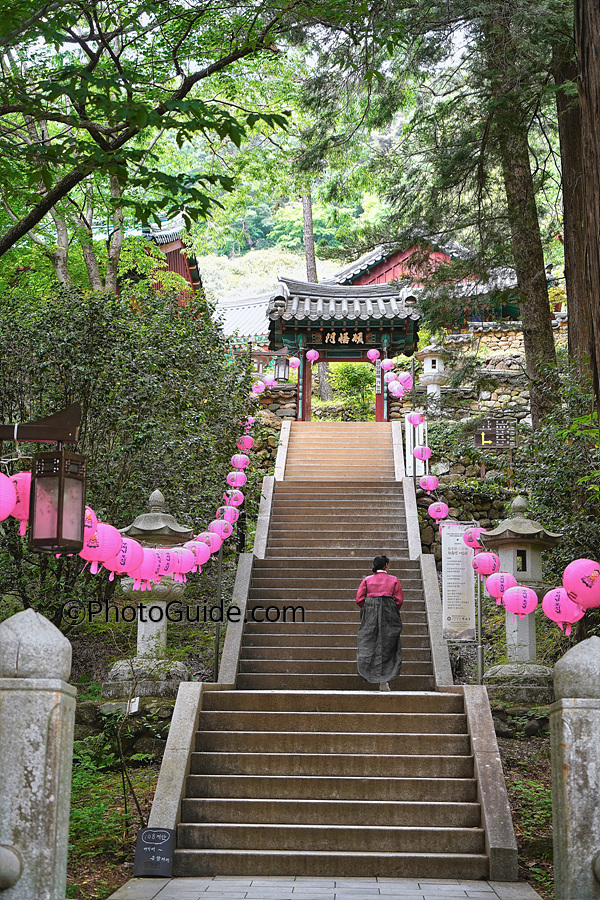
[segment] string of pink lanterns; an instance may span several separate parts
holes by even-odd
[[[246,420],[244,434],[237,439],[238,452],[231,457],[232,471],[228,473],[226,480],[229,488],[223,494],[223,504],[217,508],[214,520],[201,532],[181,547],[152,549],[143,547],[135,540],[121,535],[115,527],[105,522],[100,522],[91,507],[85,506],[83,548],[78,554],[90,567],[91,574],[96,574],[103,568],[110,572],[109,581],[117,575],[128,575],[134,579],[134,589],[145,591],[169,574],[175,581],[186,581],[187,573],[201,573],[201,568],[232,534],[233,526],[240,516],[238,508],[244,501],[244,495],[240,489],[248,481],[244,471],[251,461],[246,453],[254,447],[254,439],[249,433],[256,420],[250,415]],[[0,522],[12,515],[20,522],[19,533],[25,536],[29,514],[29,503],[31,480],[31,472],[21,472],[11,477],[0,473]]]
[[[573,625],[585,615],[585,610],[600,606],[600,563],[593,560],[581,558],[572,562],[565,568],[562,578],[563,586],[552,589],[545,594],[541,603],[543,613],[570,636]],[[507,611],[522,618],[534,612],[538,605],[538,597],[533,589],[523,585],[519,585],[515,576],[511,573],[500,571],[501,562],[497,555],[484,550],[481,537],[485,532],[483,528],[469,528],[463,536],[464,543],[476,552],[472,562],[475,573],[486,578],[485,587],[490,596],[496,599],[498,605],[503,604]]]

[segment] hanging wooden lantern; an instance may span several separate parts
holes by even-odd
[[[29,525],[29,547],[33,550],[55,553],[68,552],[79,552],[83,547],[86,471],[86,457],[58,449],[37,454],[33,457]]]

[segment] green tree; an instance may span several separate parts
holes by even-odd
[[[88,502],[102,520],[123,528],[146,507],[148,495],[159,487],[181,522],[199,527],[211,520],[220,501],[241,419],[249,412],[250,362],[248,356],[234,356],[204,300],[193,297],[187,306],[152,294],[133,305],[127,299],[75,293],[32,299],[29,293],[5,297],[0,310],[0,421],[22,423],[57,411],[74,401],[82,402],[83,418],[78,450],[88,456]],[[71,599],[109,596],[115,585],[101,576],[86,582],[80,557],[62,558],[28,553],[11,518],[0,524],[0,595],[15,596],[23,606],[37,609],[59,624],[62,604]]]
[[[361,363],[332,363],[329,368],[329,378],[332,388],[340,394],[352,409],[358,419],[364,420],[370,417],[371,407],[375,401],[375,371],[373,365]]]

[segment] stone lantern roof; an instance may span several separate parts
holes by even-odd
[[[165,498],[160,490],[156,490],[150,495],[149,502],[150,512],[142,514],[136,517],[132,524],[121,530],[122,535],[135,539],[145,546],[174,546],[182,544],[192,539],[193,529],[182,527],[174,517],[164,511],[165,503]]]
[[[524,543],[546,549],[558,545],[562,539],[562,534],[554,533],[547,531],[542,524],[527,517],[525,513],[528,507],[527,499],[519,495],[512,502],[513,517],[503,519],[495,529],[485,532],[483,536],[486,545],[493,549],[505,544]]]
[[[435,344],[431,344],[414,354],[416,359],[423,362],[426,358],[437,357],[442,358],[447,352],[442,346]]]

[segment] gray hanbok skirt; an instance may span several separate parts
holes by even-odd
[[[361,611],[361,622],[358,634],[357,665],[358,673],[362,678],[371,683],[389,682],[399,676],[402,660],[400,639],[402,624],[399,610],[393,597],[384,596],[380,597],[367,597]]]

